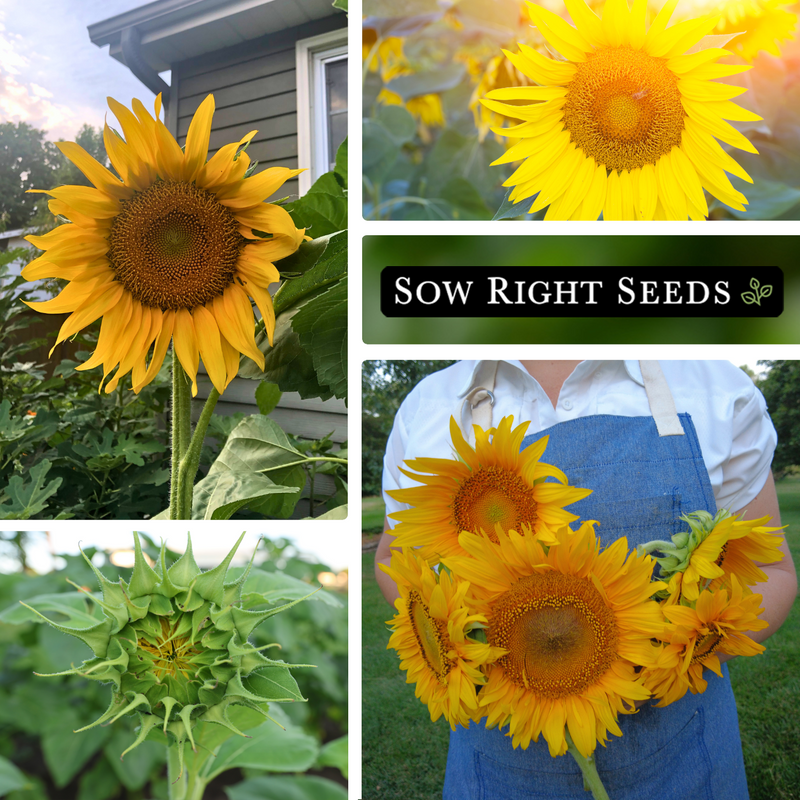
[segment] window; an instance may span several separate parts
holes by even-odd
[[[298,165],[309,169],[298,177],[300,194],[308,190],[316,178],[333,168],[337,149],[347,136],[347,33],[345,28],[325,34],[298,41],[296,47],[298,119]]]

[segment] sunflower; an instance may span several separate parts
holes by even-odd
[[[698,600],[701,580],[710,583],[709,588],[716,588],[725,577],[735,574],[741,582],[749,586],[768,580],[766,575],[755,563],[772,563],[783,559],[783,553],[778,549],[783,537],[775,532],[782,528],[763,526],[770,520],[769,516],[753,520],[743,520],[722,509],[713,517],[705,512],[696,512],[681,518],[689,524],[691,531],[687,546],[688,564],[669,579],[669,590],[674,599],[678,595],[690,601]]]
[[[601,552],[591,521],[574,532],[565,526],[555,534],[556,543],[546,549],[539,540],[513,532],[498,533],[496,542],[486,536],[462,534],[460,542],[467,554],[446,559],[445,564],[455,575],[472,583],[473,608],[488,618],[487,637],[489,644],[508,651],[488,668],[488,679],[478,698],[487,715],[487,727],[508,725],[513,747],[526,748],[543,733],[552,756],[563,755],[567,749],[565,724],[577,749],[588,759],[599,741],[604,744],[609,732],[622,735],[616,720],[619,713],[630,713],[635,702],[649,698],[635,667],[653,664],[658,651],[649,641],[663,632],[664,622],[659,604],[649,599],[660,582],[651,582],[654,562],[650,556],[628,553],[627,540],[623,537]]]
[[[513,416],[502,418],[496,429],[483,430],[475,425],[476,443],[474,449],[466,442],[454,418],[450,419],[450,431],[454,449],[459,459],[419,458],[405,463],[420,474],[400,470],[423,486],[389,491],[389,495],[396,500],[410,504],[413,508],[391,514],[391,518],[399,521],[393,532],[396,546],[420,547],[423,557],[436,560],[463,552],[458,538],[462,531],[473,533],[484,531],[492,538],[497,530],[524,530],[547,537],[551,528],[566,525],[579,517],[564,510],[564,506],[588,496],[592,491],[568,486],[566,477],[560,469],[540,461],[547,443],[546,436],[519,452],[529,422],[524,422],[512,430]],[[546,477],[554,477],[557,482],[543,482]]]
[[[725,46],[737,55],[748,61],[753,61],[759,52],[766,52],[777,57],[781,57],[781,43],[794,38],[794,31],[797,24],[797,16],[787,9],[793,4],[774,0],[727,0],[723,2],[716,0],[689,0],[683,7],[684,13],[701,14],[720,14],[714,34],[738,34]]]
[[[404,61],[403,42],[402,37],[388,37],[378,40],[378,34],[375,29],[368,27],[362,27],[362,62],[370,61],[367,67],[368,71],[375,72],[389,68],[395,63]]]
[[[470,612],[465,603],[469,583],[450,576],[443,571],[438,575],[420,558],[409,549],[393,551],[390,567],[379,565],[396,583],[401,596],[395,603],[397,614],[387,622],[394,629],[387,648],[395,649],[401,659],[400,669],[407,670],[407,682],[416,684],[416,697],[428,705],[432,722],[444,715],[453,730],[458,725],[467,726],[479,713],[476,690],[485,680],[480,668],[504,652],[467,636],[473,626],[484,626],[486,618]]]
[[[482,102],[493,111],[522,121],[502,133],[521,140],[493,164],[524,161],[503,185],[513,187],[508,200],[518,202],[537,195],[529,214],[549,206],[545,219],[596,220],[602,212],[604,220],[704,219],[708,214],[704,188],[728,206],[743,211],[748,200],[730,184],[726,170],[748,181],[752,180],[715,139],[755,154],[756,149],[728,120],[755,120],[761,118],[730,101],[746,89],[712,81],[750,68],[715,63],[729,52],[718,48],[683,55],[716,27],[716,18],[706,17],[666,27],[677,0],[669,0],[646,31],[647,0],[635,0],[630,11],[625,0],[606,0],[601,21],[582,0],[564,0],[577,28],[538,5],[528,3],[531,18],[551,47],[564,55],[564,62],[548,58],[520,43],[521,52],[505,54],[520,71],[540,85],[494,90]],[[498,101],[528,101],[521,107]]]
[[[662,637],[666,644],[654,667],[643,669],[644,684],[661,700],[658,706],[666,706],[682,697],[688,688],[694,694],[705,692],[708,683],[703,677],[703,669],[707,667],[722,678],[721,665],[718,654],[750,656],[763,652],[765,648],[747,636],[744,632],[762,630],[768,626],[767,622],[760,619],[762,596],[745,590],[734,574],[723,587],[715,591],[707,590],[700,593],[694,608],[681,605],[665,605],[662,610],[669,621]]]
[[[42,236],[28,236],[28,241],[46,252],[23,269],[25,279],[59,278],[70,282],[54,300],[27,303],[31,308],[46,313],[71,313],[59,331],[56,345],[103,317],[95,353],[78,370],[103,365],[105,392],[112,392],[121,378],[132,371],[133,390],[137,393],[158,374],[170,342],[196,393],[196,377],[201,356],[214,387],[221,393],[238,372],[240,352],[264,367],[264,356],[255,344],[251,297],[261,312],[270,344],[276,322],[268,286],[280,279],[273,262],[296,251],[305,233],[296,229],[288,212],[279,206],[262,202],[301,170],[274,167],[245,178],[251,160],[243,150],[256,132],[223,147],[207,162],[214,98],[210,94],[200,105],[189,127],[183,150],[158,118],[162,100],[158,95],[152,117],[140,101],[133,99],[133,112],[110,97],[108,103],[123,129],[124,140],[105,124],[104,139],[107,155],[122,181],[73,142],[57,142],[58,149],[84,173],[93,186],[61,186],[48,191],[50,211],[71,221]]]
[[[484,140],[490,129],[498,139],[504,134],[495,128],[501,128],[508,122],[507,117],[496,113],[480,101],[480,98],[495,89],[529,85],[531,81],[521,72],[517,69],[503,56],[494,56],[483,66],[471,65],[471,69],[478,82],[469,102],[469,107],[473,114],[480,141]]]

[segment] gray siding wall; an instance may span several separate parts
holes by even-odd
[[[180,144],[184,143],[192,116],[207,94],[214,92],[216,108],[210,139],[210,155],[225,144],[239,139],[253,129],[259,130],[247,149],[251,159],[259,161],[259,169],[275,166],[297,168],[297,105],[295,45],[298,40],[346,27],[347,17],[342,13],[250,41],[242,45],[224,49],[176,64],[172,71],[172,94],[167,123]],[[286,182],[275,196],[298,195],[297,180]]]

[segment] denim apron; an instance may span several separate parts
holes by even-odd
[[[653,539],[667,539],[685,527],[678,517],[699,508],[715,514],[716,503],[693,423],[688,414],[673,415],[666,423],[683,428],[683,435],[660,435],[665,429],[663,414],[650,400],[654,417],[591,416],[560,423],[524,439],[523,448],[545,435],[550,437],[542,460],[563,469],[571,485],[594,489],[593,494],[567,508],[584,520],[597,520],[596,533],[604,545],[625,535],[630,548]],[[622,738],[610,734],[607,746],[597,745],[596,764],[610,800],[747,800],[748,795],[735,702],[726,665],[722,665],[723,679],[706,669],[707,689],[703,694],[688,695],[663,709],[647,703],[636,714],[619,716]],[[584,790],[581,772],[569,754],[552,759],[543,735],[525,750],[514,750],[505,729],[486,730],[481,722],[451,733],[443,800],[551,800],[558,797],[585,800],[592,796]]]

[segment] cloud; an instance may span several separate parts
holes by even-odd
[[[46,88],[34,82],[26,82],[22,76],[29,71],[30,59],[25,53],[30,52],[35,55],[27,46],[24,38],[18,34],[7,34],[0,15],[0,52],[4,53],[0,67],[0,121],[25,122],[38,129],[46,131],[50,140],[56,140],[60,138],[73,139],[81,125],[86,122],[95,126],[102,125],[102,116],[92,107],[60,104],[52,101],[53,93]]]

